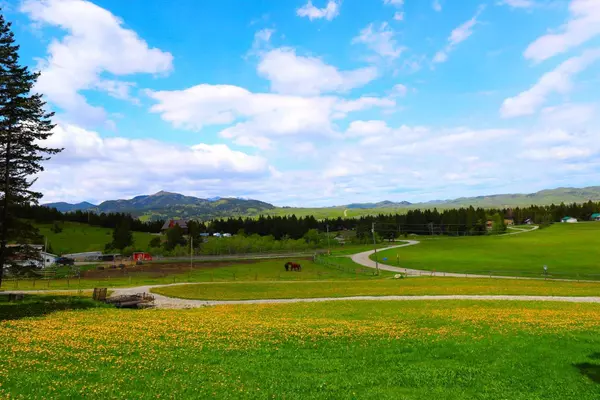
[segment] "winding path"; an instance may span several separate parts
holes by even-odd
[[[545,279],[543,278],[535,278],[523,277],[471,274],[444,272],[438,272],[426,270],[420,270],[405,268],[395,267],[371,260],[370,256],[377,252],[374,250],[368,251],[352,255],[351,258],[354,262],[369,268],[378,268],[381,270],[406,274],[408,276],[413,275],[420,276],[424,275],[428,276],[445,277],[476,278],[516,279],[529,279],[534,280]],[[530,229],[517,228],[509,227],[517,232],[507,233],[499,236],[523,234],[531,232],[538,229],[538,226],[534,226]],[[388,247],[381,250],[387,250],[412,246],[420,244],[420,242],[415,240],[405,240],[406,244]]]
[[[265,299],[230,301],[200,300],[194,300],[174,298],[152,293],[155,299],[154,304],[156,308],[177,309],[197,308],[202,307],[224,305],[306,303],[338,301],[433,301],[456,300],[489,301],[534,301],[580,303],[600,303],[600,297],[537,296],[525,295],[425,295],[403,296],[396,295],[390,296],[365,296],[280,299]],[[447,273],[400,268],[379,263],[378,267],[382,270],[419,275],[472,278],[525,279],[541,279],[533,278]],[[149,293],[155,288],[195,284],[212,284],[208,282],[197,282],[195,283],[183,283],[142,286],[126,288],[112,288],[112,296],[129,295],[141,293]],[[373,250],[351,255],[353,261],[366,267],[373,268],[377,267],[376,263],[369,258],[375,251]],[[385,250],[418,245],[420,241],[408,240],[404,244],[385,248]],[[524,229],[512,228],[518,231],[507,235],[521,234],[534,231],[537,227],[530,229]],[[13,291],[10,293],[50,293],[54,291]]]

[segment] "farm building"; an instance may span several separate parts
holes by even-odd
[[[30,247],[32,251],[30,257],[21,257],[11,260],[16,264],[23,266],[34,266],[38,268],[43,268],[53,266],[58,255],[56,255],[43,251],[43,246],[39,245],[27,245],[13,244],[6,247],[19,248],[25,246]]]
[[[577,219],[572,217],[566,216],[560,221],[563,223],[577,223],[578,221]]]
[[[600,221],[600,213],[594,213],[593,215],[592,213],[591,220],[594,221]]]
[[[167,220],[161,229],[163,232],[177,225],[178,226],[184,231],[184,235],[188,233],[188,230],[187,221],[182,219],[178,219],[178,220]]]
[[[532,225],[534,223],[532,219],[530,218],[528,218],[523,222],[527,225]]]
[[[102,252],[100,251],[94,251],[90,252],[76,253],[68,254],[64,254],[61,256],[73,259],[76,261],[98,261],[102,256]]]
[[[504,221],[504,224],[507,226],[513,226],[514,224],[514,219],[510,218],[506,218]]]

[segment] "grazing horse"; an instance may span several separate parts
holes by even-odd
[[[297,263],[291,262],[289,262],[285,264],[285,267],[286,271],[301,271],[301,265]]]

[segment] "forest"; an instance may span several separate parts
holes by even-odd
[[[537,224],[546,225],[559,221],[566,216],[574,217],[580,220],[589,220],[592,214],[600,211],[600,202],[589,202],[578,204],[577,203],[504,209],[465,208],[441,210],[409,210],[404,214],[384,214],[354,218],[335,218],[318,220],[312,216],[303,217],[289,216],[266,216],[242,218],[226,218],[216,219],[209,222],[197,222],[197,233],[228,233],[235,234],[239,232],[250,235],[272,236],[276,239],[301,239],[309,231],[314,229],[321,232],[334,231],[355,230],[358,238],[369,238],[374,223],[375,232],[382,238],[387,238],[410,234],[478,235],[487,234],[486,222],[492,220],[500,230],[506,219],[513,219],[515,224],[522,224],[528,219]],[[41,206],[23,206],[16,210],[18,217],[48,223],[56,221],[71,221],[109,228],[114,228],[125,220],[132,231],[156,233],[160,231],[164,221],[155,221],[143,222],[129,214],[117,213],[104,213],[98,214],[80,211],[67,213],[62,213],[54,209]]]

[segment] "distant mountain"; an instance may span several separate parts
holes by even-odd
[[[511,207],[537,205],[545,205],[565,203],[580,203],[590,201],[600,201],[600,186],[593,186],[582,188],[564,188],[550,189],[528,194],[502,194],[472,197],[465,197],[449,200],[440,200],[432,201],[413,205],[422,207],[429,206],[460,207],[465,206],[484,207]]]
[[[455,208],[472,206],[486,208],[505,208],[521,206],[558,204],[562,202],[566,203],[594,201],[600,201],[600,186],[581,188],[560,188],[541,191],[529,194],[501,194],[485,196],[469,197],[447,200],[436,200],[420,203],[383,201],[375,203],[355,203],[344,206],[317,208],[276,207],[271,204],[256,200],[237,198],[224,198],[216,197],[205,199],[163,191],[150,195],[139,196],[126,200],[114,200],[106,201],[97,206],[87,202],[75,204],[63,203],[50,203],[45,206],[56,208],[63,212],[86,210],[97,212],[121,212],[130,214],[144,220],[151,220],[177,218],[194,218],[205,220],[222,217],[229,217],[267,215],[292,215],[301,216],[312,215],[318,218],[345,216],[353,216],[396,212],[401,208],[410,209]],[[348,214],[348,210],[354,210]]]
[[[386,201],[382,201],[377,203],[356,203],[350,204],[345,206],[345,208],[350,209],[369,209],[384,208],[388,208],[401,207],[410,206],[412,203],[406,201],[398,202]]]
[[[275,208],[272,204],[259,201],[234,198],[219,198],[205,199],[163,191],[150,195],[144,195],[125,200],[111,200],[103,202],[97,206],[90,204],[85,209],[100,213],[108,213],[115,212],[128,213],[142,219],[151,220],[175,218],[186,218],[209,219],[220,217],[229,217],[243,215],[253,215]],[[83,208],[66,203],[50,203],[45,206],[56,208],[64,212],[82,210]]]
[[[72,204],[64,202],[57,202],[53,203],[44,204],[44,206],[51,208],[55,208],[59,211],[64,212],[69,212],[81,210],[88,210],[97,206],[88,202],[83,202],[75,204]]]

